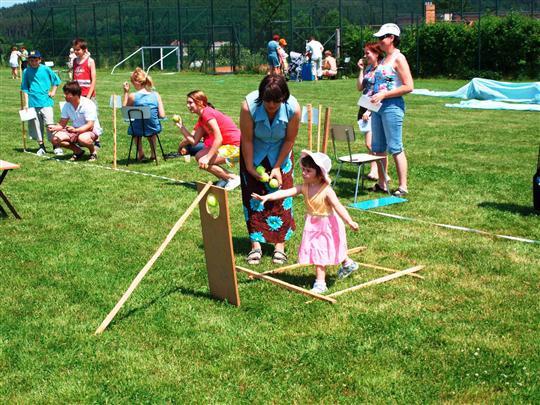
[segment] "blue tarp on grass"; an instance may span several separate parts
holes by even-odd
[[[413,91],[413,94],[440,97],[452,97],[466,99],[471,99],[458,104],[446,104],[447,107],[464,108],[496,109],[505,110],[517,110],[540,111],[540,82],[516,83],[502,82],[479,78],[474,78],[471,82],[455,91],[432,91],[425,89],[418,89]]]

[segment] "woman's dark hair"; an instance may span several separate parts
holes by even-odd
[[[301,166],[305,167],[306,168],[315,169],[316,171],[316,176],[320,178],[323,178],[323,174],[321,168],[318,166],[310,155],[303,155],[300,161]]]
[[[258,90],[259,95],[256,101],[256,105],[261,105],[263,101],[270,102],[284,102],[288,100],[290,94],[285,78],[281,75],[275,74],[271,74],[266,76],[260,83]]]
[[[400,41],[400,37],[394,35],[393,44],[395,48],[399,47]]]
[[[74,96],[81,96],[81,88],[78,82],[76,81],[70,81],[63,86],[63,92],[66,93],[70,94]]]

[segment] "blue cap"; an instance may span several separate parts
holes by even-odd
[[[38,50],[33,50],[31,51],[30,51],[27,58],[41,58],[42,55],[41,54]]]

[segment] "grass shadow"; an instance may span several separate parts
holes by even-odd
[[[496,210],[509,212],[521,215],[521,216],[525,216],[540,215],[540,211],[535,211],[533,207],[524,206],[510,203],[486,202],[478,203],[478,207],[490,209],[496,209]]]

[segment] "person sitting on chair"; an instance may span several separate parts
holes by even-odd
[[[337,64],[336,59],[332,56],[332,52],[330,50],[326,50],[324,53],[325,57],[323,61],[322,70],[323,68],[322,73],[323,77],[326,77],[331,78],[336,76],[337,74]]]
[[[88,148],[90,153],[89,161],[94,161],[98,159],[95,150],[94,142],[102,132],[98,119],[96,106],[91,100],[85,97],[81,97],[81,88],[76,81],[72,81],[63,86],[63,90],[66,102],[61,111],[61,118],[59,123],[47,126],[49,130],[55,132],[52,141],[55,148],[61,147],[69,149],[73,151],[73,155],[70,160],[74,161],[78,160],[84,155],[84,151],[80,146]],[[70,120],[73,125],[67,125]]]
[[[165,118],[165,112],[162,100],[158,92],[153,90],[153,83],[151,77],[144,72],[141,68],[137,67],[131,75],[130,79],[136,91],[135,93],[129,93],[130,86],[127,81],[123,85],[124,94],[122,104],[123,106],[144,107],[150,107],[151,111],[151,117],[144,120],[144,129],[142,119],[135,119],[128,128],[128,134],[135,137],[137,149],[137,160],[141,161],[145,159],[144,151],[142,147],[141,138],[143,136],[148,138],[151,148],[151,159],[156,160],[156,135],[160,133],[162,129],[159,118]],[[136,117],[140,115],[134,111],[133,116]]]

